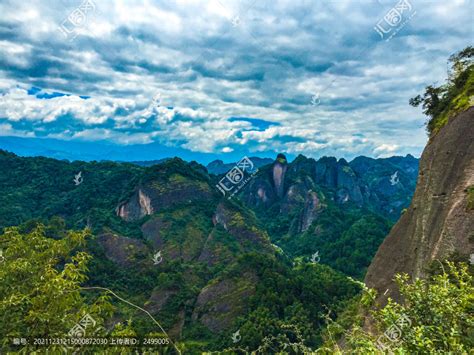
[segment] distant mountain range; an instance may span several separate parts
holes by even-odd
[[[206,166],[207,169],[210,174],[218,175],[226,173],[234,167],[237,162],[229,163],[225,163],[221,160],[214,160]],[[268,158],[250,157],[251,162],[254,164],[255,168],[259,168],[266,165],[273,163],[274,159]]]
[[[225,153],[209,153],[195,152],[184,148],[173,146],[167,146],[156,142],[147,144],[134,144],[122,145],[116,144],[106,141],[95,141],[63,140],[48,138],[40,138],[0,136],[0,149],[6,150],[21,156],[42,156],[61,160],[64,159],[71,161],[79,160],[82,161],[102,161],[107,160],[112,161],[137,162],[143,166],[153,165],[148,162],[159,162],[166,158],[179,157],[186,161],[196,161],[202,164],[207,164],[218,159],[223,159],[229,162],[237,161],[243,156],[247,154],[244,150]],[[264,152],[259,153],[259,157],[274,157],[278,152],[269,150]],[[295,158],[292,154],[288,158]]]

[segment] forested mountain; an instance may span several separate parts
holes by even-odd
[[[85,286],[106,287],[139,305],[159,319],[170,337],[181,342],[189,349],[220,349],[233,344],[231,334],[240,329],[240,346],[250,349],[257,348],[266,337],[277,335],[282,326],[290,327],[285,336],[293,337],[297,333],[305,334],[305,345],[314,347],[321,343],[321,332],[325,309],[331,309],[336,315],[344,302],[360,292],[360,286],[343,275],[362,277],[372,255],[391,225],[390,220],[371,209],[371,196],[378,196],[367,185],[371,180],[377,187],[399,170],[401,192],[408,191],[413,182],[409,180],[416,163],[413,157],[387,159],[382,162],[366,158],[355,159],[357,172],[347,172],[349,165],[341,161],[326,169],[327,186],[319,174],[316,161],[300,156],[286,168],[290,171],[283,180],[281,199],[276,192],[280,187],[265,177],[278,165],[287,164],[282,155],[272,164],[264,166],[238,197],[224,198],[216,186],[221,176],[209,175],[206,168],[194,162],[188,163],[176,158],[148,167],[128,163],[63,161],[46,158],[23,158],[2,150],[0,157],[0,223],[2,227],[20,225],[19,232],[34,233],[39,222],[45,225],[44,233],[47,238],[63,238],[67,229],[89,228],[93,236],[88,239],[86,250],[92,257],[89,263]],[[140,312],[131,312],[126,305],[114,301],[113,318],[104,325],[113,330],[119,322],[129,324],[139,336],[153,331],[153,323]],[[338,190],[350,188],[340,173],[367,191],[362,200],[355,201],[338,198]],[[266,205],[268,214],[262,213],[260,204],[251,194],[261,183],[272,188],[266,192],[275,199]],[[350,243],[356,250],[355,256],[344,252],[333,254],[339,243]],[[311,209],[306,208],[308,194],[318,201]],[[7,259],[13,257],[6,238],[3,245]],[[288,190],[296,190],[300,195],[288,199]],[[321,259],[309,260],[316,251],[320,251]],[[361,177],[368,171],[366,181]]]
[[[418,167],[418,160],[411,156],[382,159],[359,157],[349,163],[343,159],[338,160],[332,157],[326,157],[316,160],[299,155],[293,162],[288,163],[284,155],[280,154],[273,164],[262,167],[243,190],[240,197],[254,211],[267,228],[275,243],[282,247],[291,257],[304,257],[309,259],[316,252],[323,262],[351,276],[362,277],[374,254],[393,223],[408,205],[415,186]]]

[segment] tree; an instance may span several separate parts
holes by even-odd
[[[351,329],[344,332],[346,347],[345,351],[359,353],[370,353],[391,352],[397,354],[436,354],[441,353],[466,354],[474,348],[474,293],[473,278],[465,264],[456,265],[451,262],[446,262],[447,272],[441,274],[433,276],[429,280],[417,279],[412,283],[407,275],[397,275],[396,280],[404,302],[399,304],[390,299],[387,305],[383,308],[372,311],[373,317],[376,323],[377,334],[370,334],[364,331],[359,324],[353,325]],[[342,353],[333,339],[328,341],[329,345],[324,348],[337,353]],[[367,290],[365,299],[375,299],[373,290]],[[330,325],[331,335],[339,327],[338,323]]]
[[[104,317],[111,314],[112,308],[106,296],[101,296],[91,304],[87,304],[80,293],[81,284],[86,280],[87,263],[91,256],[78,249],[84,245],[89,232],[85,230],[80,232],[66,232],[63,238],[57,240],[45,236],[45,226],[39,225],[29,232],[23,234],[18,227],[7,228],[0,238],[0,248],[3,253],[0,265],[0,329],[2,350],[19,350],[13,343],[15,338],[68,338],[68,332],[87,315],[93,319],[95,330],[99,331],[103,324]],[[41,347],[42,350],[61,350],[61,345],[46,345]],[[31,350],[35,349],[32,339],[22,350]]]
[[[416,107],[421,105],[423,109],[423,113],[429,117],[427,125],[427,129],[430,135],[437,132],[443,126],[447,123],[450,117],[470,107],[473,104],[469,101],[474,93],[474,47],[469,46],[455,54],[451,55],[448,61],[452,66],[448,74],[447,82],[443,85],[439,86],[430,85],[426,87],[423,95],[418,95],[408,101],[410,105]]]

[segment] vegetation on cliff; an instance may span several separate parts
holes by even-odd
[[[344,352],[367,353],[375,353],[381,351],[402,354],[421,353],[432,354],[445,353],[468,354],[474,347],[474,286],[472,274],[466,264],[446,262],[438,272],[426,280],[420,279],[412,280],[406,275],[397,275],[396,279],[401,294],[404,299],[403,303],[396,303],[390,299],[387,305],[382,308],[374,307],[375,290],[366,289],[363,296],[359,296],[353,304],[337,322],[330,321],[329,326],[325,332],[326,343],[323,349],[332,353],[342,354]],[[371,312],[375,322],[373,333],[368,333],[362,329],[363,319],[361,314]],[[345,349],[341,349],[337,342],[344,337],[345,342]]]
[[[474,47],[470,46],[449,57],[449,63],[451,63],[451,69],[447,81],[444,85],[438,86],[431,85],[427,86],[423,95],[419,95],[409,100],[410,104],[416,107],[421,105],[424,113],[429,117],[427,124],[427,130],[430,136],[434,135],[453,117],[460,112],[465,110],[474,105]]]

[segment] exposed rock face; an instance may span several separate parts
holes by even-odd
[[[374,159],[361,156],[348,163],[345,159],[338,160],[333,157],[323,157],[316,161],[300,155],[292,162],[288,164],[282,153],[271,166],[263,167],[258,175],[252,179],[244,190],[244,199],[249,206],[271,208],[278,204],[280,213],[285,214],[304,208],[304,204],[309,203],[306,199],[308,191],[315,191],[322,192],[325,197],[335,201],[339,205],[350,204],[374,210],[395,221],[399,218],[401,210],[409,205],[416,183],[416,176],[418,169],[418,160],[411,155],[381,159]],[[304,218],[301,214],[298,218]]]
[[[395,221],[399,218],[402,208],[409,205],[415,189],[419,160],[410,155],[403,157],[396,156],[382,159],[374,159],[362,156],[356,158],[349,163],[352,170],[360,180],[359,186],[364,202],[374,206],[377,211],[390,218]]]
[[[213,216],[213,220],[214,228],[209,234],[203,246],[198,261],[207,263],[209,266],[221,263],[229,263],[236,259],[236,255],[251,251],[257,251],[261,253],[273,253],[269,237],[267,233],[260,230],[255,225],[256,221],[249,216],[242,215],[242,213],[226,203],[219,203]]]
[[[161,231],[170,227],[168,223],[165,223],[162,219],[158,217],[154,217],[142,225],[141,229],[143,234],[146,239],[150,241],[155,249],[160,249],[164,246],[164,242]]]
[[[204,245],[201,253],[199,257],[198,261],[207,263],[207,265],[211,266],[216,264],[222,259],[226,257],[232,259],[232,257],[227,250],[221,250],[215,247],[218,243],[217,239],[215,235],[214,231],[209,234],[209,235]]]
[[[106,257],[123,267],[128,267],[133,265],[144,258],[144,257],[148,252],[148,248],[139,240],[116,235],[110,233],[106,233],[99,236],[98,240],[104,249]]]
[[[337,187],[337,162],[336,158],[332,157],[323,157],[315,163],[315,180],[318,184],[329,187],[329,188],[333,188]]]
[[[178,315],[178,319],[176,323],[168,330],[168,335],[169,333],[170,337],[177,338],[181,338],[183,329],[185,323],[186,317],[186,313],[184,309],[183,309],[179,311]]]
[[[151,215],[154,211],[154,210],[151,204],[150,192],[140,187],[138,190],[127,203],[123,204],[118,207],[117,214],[124,219],[128,221],[132,220],[136,220],[141,218],[147,215]]]
[[[199,223],[195,220],[191,218],[184,221],[174,221],[167,218],[160,214],[155,214],[146,222],[142,225],[141,229],[144,237],[151,242],[153,249],[156,251],[161,250],[164,261],[163,262],[180,260],[185,261],[194,261],[198,260],[207,237],[207,233],[199,228]],[[174,233],[175,230],[186,231],[186,233]]]
[[[262,178],[254,178],[249,184],[252,188],[253,193],[248,194],[246,198],[247,202],[250,206],[262,206],[267,207],[274,203],[278,198],[274,187],[270,181],[270,179]]]
[[[138,220],[147,215],[150,215],[163,209],[184,203],[191,203],[196,201],[209,200],[212,196],[212,192],[207,184],[198,181],[194,181],[185,178],[177,174],[173,174],[166,183],[151,182],[143,186],[138,187],[130,199],[117,207],[117,215],[128,221]]]
[[[242,215],[236,211],[229,208],[222,203],[220,203],[217,207],[214,217],[214,223],[222,225],[226,231],[230,233],[241,245],[256,246],[271,249],[268,235],[264,234],[259,230],[248,224],[249,221],[245,221]]]
[[[474,108],[472,107],[467,111],[462,113],[448,123],[427,145],[421,158],[417,186],[411,205],[391,231],[379,249],[368,270],[365,281],[368,286],[380,292],[379,301],[383,304],[389,296],[395,299],[399,298],[393,279],[396,273],[406,273],[413,277],[424,277],[426,267],[435,260],[441,260],[455,252],[468,258],[474,251],[474,211],[468,207],[468,187],[474,186]]]
[[[363,204],[363,198],[360,185],[364,185],[359,182],[355,173],[344,159],[340,159],[339,163],[337,167],[337,180],[336,185],[338,189],[338,196],[344,195],[344,199],[337,202],[342,203],[349,201],[350,200],[359,205]]]
[[[272,171],[273,175],[273,183],[275,187],[276,195],[280,198],[284,197],[283,196],[284,186],[284,182],[286,171],[288,166],[287,165],[286,158],[283,154],[279,154],[276,161],[274,162]]]
[[[258,278],[254,273],[246,272],[239,278],[226,279],[214,282],[202,289],[198,297],[192,317],[194,320],[198,320],[210,330],[213,332],[220,332],[228,328],[238,316],[244,313],[245,304],[245,300],[249,297],[254,294]]]
[[[317,218],[320,213],[333,201],[342,209],[355,207],[362,207],[376,212],[393,221],[398,219],[403,208],[408,206],[415,188],[418,168],[418,160],[412,156],[376,159],[359,156],[349,163],[344,159],[337,160],[333,157],[323,157],[317,160],[300,155],[288,164],[283,154],[279,154],[272,165],[262,167],[257,175],[252,178],[242,192],[243,198],[247,205],[259,211],[270,211],[275,214],[283,216],[291,216],[288,233],[300,233],[306,231]]]
[[[316,218],[319,212],[322,208],[321,202],[319,200],[316,192],[312,191],[308,191],[307,197],[305,201],[301,222],[299,229],[299,231],[303,232],[307,230],[311,225]]]
[[[163,307],[171,297],[178,293],[179,290],[169,289],[154,289],[149,299],[145,304],[144,308],[148,311],[153,314],[157,314]]]
[[[252,221],[249,216],[244,216],[238,211],[233,209],[224,203],[219,203],[213,218],[214,225],[220,224],[235,240],[243,249],[247,251],[254,250],[272,252],[270,240],[268,235],[255,227],[255,221]]]

